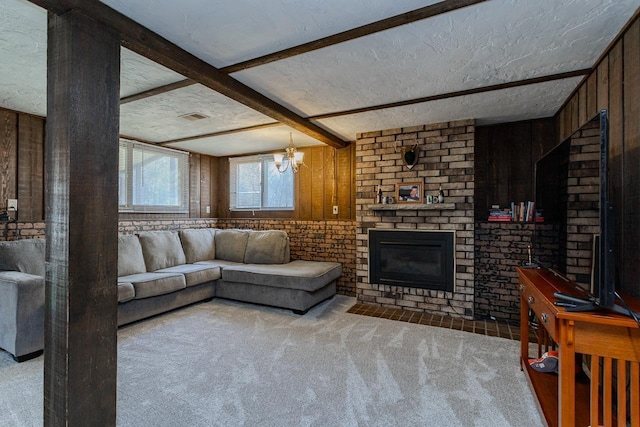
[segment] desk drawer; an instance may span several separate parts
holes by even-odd
[[[545,328],[553,341],[558,342],[559,338],[556,323],[556,318],[557,308],[548,304],[548,302],[536,288],[532,286],[528,286],[520,281],[520,291],[523,296],[525,301],[534,312],[539,320],[539,324]]]

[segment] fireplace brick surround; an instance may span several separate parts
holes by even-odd
[[[474,314],[474,165],[475,121],[471,120],[456,121],[363,133],[357,135],[356,146],[356,294],[358,302],[399,309],[441,314],[473,320]],[[369,283],[368,260],[368,232],[370,228],[402,230],[456,230],[455,251],[455,288],[453,292],[436,291],[411,287],[392,286]],[[394,195],[396,182],[417,182],[424,183],[424,196],[436,194],[441,184],[445,197],[445,203],[454,203],[454,209],[398,210],[375,211],[368,208],[374,203],[378,185],[385,197]],[[409,148],[416,144],[420,147],[418,163],[411,170],[404,166],[400,151],[401,146]]]

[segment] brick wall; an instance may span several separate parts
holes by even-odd
[[[542,261],[557,258],[558,232],[558,224],[524,223],[515,222],[511,223],[476,221],[475,227],[475,318],[493,318],[500,321],[519,322],[519,301],[518,278],[515,268],[528,262],[528,246],[532,247],[532,256]]]
[[[474,159],[475,125],[473,120],[460,121],[385,130],[358,134],[356,144],[356,213],[357,227],[356,242],[357,258],[356,263],[357,297],[360,302],[402,309],[443,314],[471,319],[474,315],[474,270]],[[391,286],[368,283],[368,230],[371,228],[418,230],[456,230],[456,275],[454,292],[435,291],[410,287]],[[372,211],[367,207],[373,203],[379,184],[384,196],[394,195],[396,182],[409,182],[421,181],[424,185],[423,199],[427,194],[435,194],[441,184],[445,194],[445,203],[455,203],[454,210]],[[410,170],[403,165],[399,148],[410,147],[416,144],[420,149],[418,163]]]
[[[217,223],[217,219],[203,219],[194,218],[190,219],[162,219],[140,220],[119,220],[119,234],[131,234],[143,231],[179,230],[182,229],[207,228],[215,228]]]
[[[277,229],[286,231],[290,239],[291,260],[295,259],[340,262],[343,268],[342,274],[337,283],[337,293],[349,296],[355,296],[355,263],[356,253],[355,242],[356,226],[354,221],[315,221],[268,219],[218,219],[217,228],[231,228],[261,230]]]
[[[599,165],[600,153],[598,124],[596,123],[582,129],[571,138],[567,185],[566,271],[567,277],[579,283],[590,286],[592,255],[593,235],[599,233]]]

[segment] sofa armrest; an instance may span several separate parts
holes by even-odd
[[[45,282],[44,277],[15,271],[0,271],[0,347],[18,357],[44,349],[44,316]]]

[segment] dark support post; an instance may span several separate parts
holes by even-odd
[[[45,158],[46,206],[46,273],[44,395],[44,421],[46,426],[114,426],[116,422],[116,381],[117,285],[118,165],[120,42],[118,34],[72,9],[61,15],[49,14],[48,33],[47,117]]]

